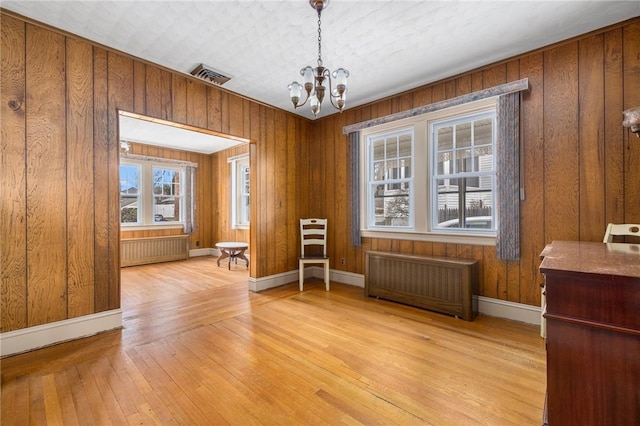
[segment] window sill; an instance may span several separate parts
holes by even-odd
[[[184,229],[184,224],[178,223],[171,223],[173,224],[159,225],[142,225],[138,224],[134,225],[127,225],[121,224],[121,231],[130,231],[149,230],[172,229]]]
[[[381,231],[361,230],[361,237],[389,239],[433,242],[464,244],[487,246],[495,246],[497,238],[493,235],[467,234],[462,234],[458,233],[454,234],[432,233],[407,232],[391,231]]]

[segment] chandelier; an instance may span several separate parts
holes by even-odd
[[[309,0],[310,6],[317,11],[318,19],[318,52],[317,67],[306,66],[300,70],[300,74],[303,78],[304,86],[295,81],[288,85],[290,93],[291,100],[295,108],[305,105],[309,101],[310,107],[315,117],[319,114],[324,97],[326,88],[324,85],[327,79],[329,87],[329,98],[332,105],[341,112],[345,105],[347,88],[346,83],[349,76],[349,72],[343,68],[339,68],[332,73],[326,68],[323,65],[321,53],[321,11],[328,6],[330,0]],[[300,105],[299,103],[303,87],[306,93],[306,98]],[[332,78],[333,76],[335,87],[332,87]]]

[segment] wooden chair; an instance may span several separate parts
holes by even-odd
[[[640,225],[636,224],[617,224],[609,223],[606,230],[603,240],[604,243],[612,243],[615,236],[632,236],[640,238]]]
[[[327,249],[326,245],[327,219],[308,218],[310,219],[300,219],[301,247],[301,255],[299,258],[299,283],[300,291],[303,291],[304,273],[304,268],[306,264],[323,264],[324,272],[324,279],[326,287],[326,291],[330,291],[329,276],[329,258],[326,253]]]

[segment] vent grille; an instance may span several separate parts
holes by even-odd
[[[219,85],[222,85],[227,82],[232,78],[225,75],[209,66],[203,64],[199,64],[191,73],[192,75],[203,80]]]

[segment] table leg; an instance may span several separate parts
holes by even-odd
[[[218,268],[220,265],[220,261],[224,259],[229,257],[229,252],[225,249],[221,249],[221,254],[219,258],[218,256],[217,263]]]

